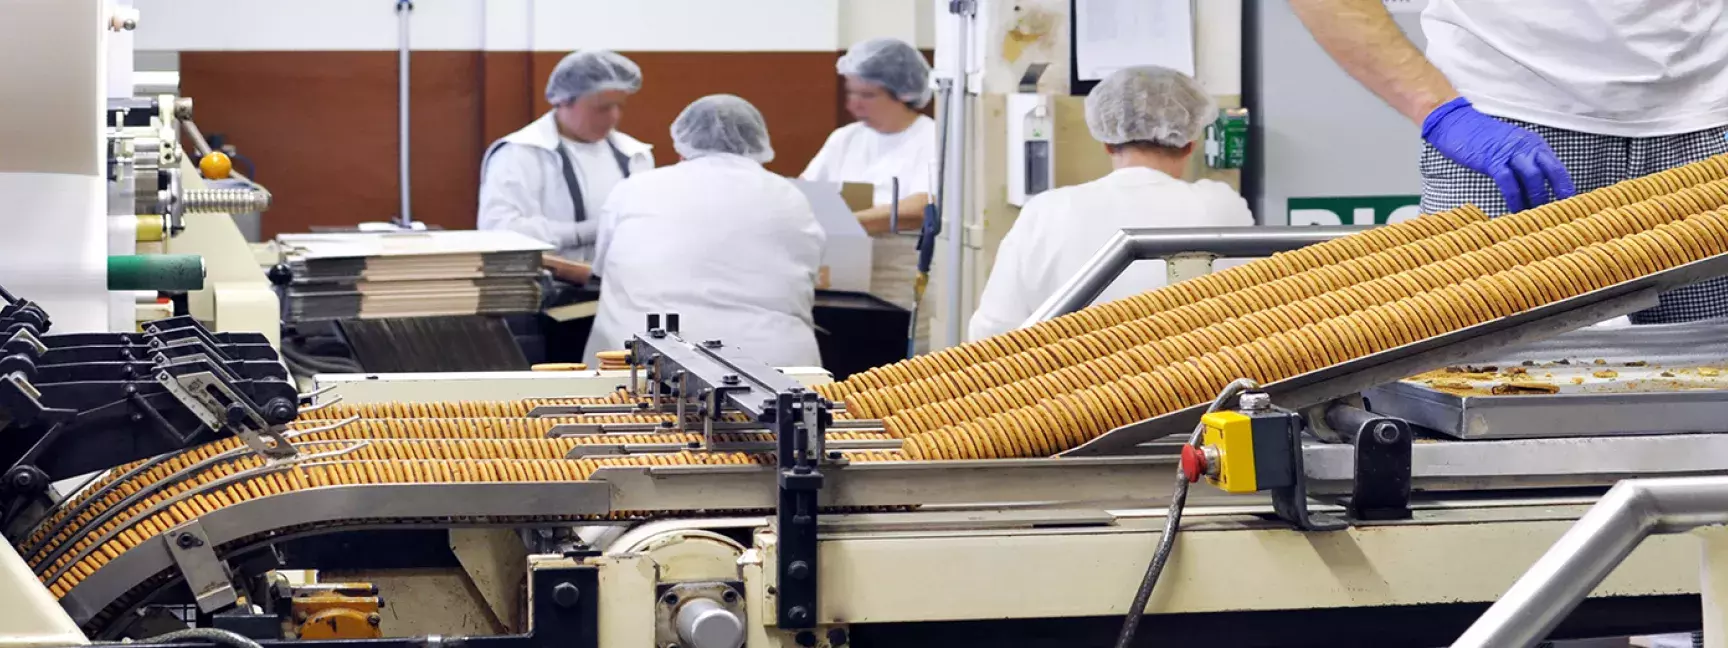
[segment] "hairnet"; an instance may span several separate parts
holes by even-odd
[[[682,111],[671,126],[674,150],[687,160],[711,154],[724,153],[740,155],[762,163],[770,162],[774,157],[765,121],[757,109],[744,99],[733,95],[720,94],[705,96],[693,102]]]
[[[630,93],[638,92],[642,83],[642,75],[639,67],[632,61],[614,52],[604,50],[575,51],[564,57],[556,66],[548,79],[545,94],[549,104],[558,105],[577,100],[592,93],[610,90],[620,90]]]
[[[1121,144],[1133,141],[1144,141],[1171,147],[1183,147],[1198,138],[1205,127],[1215,119],[1218,110],[1212,99],[1194,79],[1174,70],[1157,66],[1140,66],[1117,70],[1098,83],[1085,100],[1085,119],[1093,137],[1104,144]]]
[[[923,55],[911,45],[894,38],[877,38],[858,43],[838,60],[837,69],[841,75],[857,77],[884,87],[901,101],[921,110],[930,101],[932,93],[929,84],[930,68]]]

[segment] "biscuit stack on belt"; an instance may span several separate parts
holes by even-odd
[[[1193,305],[1184,311],[1218,318],[1206,325],[1262,307],[1265,293],[1244,295],[1225,312],[1216,313],[1218,301],[1200,307],[1197,302],[1236,293],[1298,274],[1309,274],[1327,292],[1361,281],[1362,277],[1316,276],[1314,271],[1462,228],[1485,219],[1472,208],[1432,215],[1286,253],[1107,304],[1098,305],[1038,325],[868,371],[840,383],[816,388],[828,398],[846,401],[847,409],[862,417],[880,417],[910,406],[1015,381],[1022,376],[1051,371],[1123,350],[1156,338],[1188,332],[1180,328],[1170,329],[1168,321],[1147,321],[1149,316]],[[1720,157],[1630,181],[1531,210],[1552,223],[1573,219],[1723,178],[1725,165]],[[897,386],[922,381],[918,393],[886,392]],[[1128,327],[1117,326],[1134,320],[1142,324]],[[1478,248],[1494,241],[1477,241]],[[1463,248],[1446,254],[1470,251]]]
[[[1536,218],[1518,215],[1473,224],[1456,231],[1319,271],[1322,275],[1334,271],[1370,279],[1335,291],[1312,294],[1314,289],[1299,285],[1306,274],[1198,304],[1238,301],[1258,291],[1276,295],[1261,302],[1281,305],[1258,308],[1238,317],[1209,324],[1178,335],[1141,337],[1152,341],[1052,371],[1046,370],[998,386],[981,385],[965,394],[946,393],[922,380],[883,391],[921,391],[927,395],[924,405],[898,408],[884,423],[894,437],[914,434],[1025,406],[1073,390],[1071,385],[1098,384],[1108,378],[1147,371],[1219,348],[1243,344],[1274,332],[1288,330],[1443,287],[1455,281],[1443,269],[1462,266],[1484,276],[1582,247],[1643,231],[1648,221],[1632,217],[1635,210],[1650,209],[1651,219],[1664,222],[1728,204],[1728,181],[1716,181],[1626,207],[1617,208],[1541,230],[1556,234],[1543,249]],[[1189,322],[1208,320],[1188,314],[1188,306],[1154,317]],[[1487,240],[1499,242],[1480,247]]]
[[[521,482],[566,482],[586,480],[602,467],[626,466],[746,464],[772,465],[776,458],[770,453],[684,452],[564,459],[571,448],[588,443],[661,443],[676,435],[592,435],[546,439],[449,438],[428,430],[401,432],[433,441],[372,437],[379,431],[352,426],[306,434],[295,442],[309,460],[267,471],[260,457],[240,450],[239,441],[228,439],[188,450],[132,475],[143,461],[120,467],[67,503],[18,546],[56,596],[64,596],[76,584],[122,553],[184,522],[240,502],[308,488],[369,484]],[[852,461],[879,461],[903,458],[897,451],[850,452]],[[864,432],[832,432],[831,439],[880,437]],[[258,472],[226,484],[211,486],[214,481],[249,471]],[[615,512],[609,518],[640,518],[649,512]],[[124,501],[153,485],[157,490],[129,504]],[[49,556],[62,547],[64,551],[50,563]],[[175,475],[199,468],[180,479]]]
[[[1040,324],[865,371],[840,382],[816,386],[817,391],[831,400],[849,401],[852,394],[958,371],[972,366],[1155,314],[1208,298],[1248,288],[1308,270],[1357,258],[1380,248],[1403,244],[1449,231],[1487,218],[1472,206],[1386,226],[1198,277],[1142,294],[1084,309]]]
[[[1242,301],[1239,317],[1168,338],[1146,337],[1151,342],[1057,371],[1060,377],[1025,374],[1024,378],[932,406],[908,408],[888,418],[889,432],[907,437],[905,451],[909,458],[978,458],[1039,456],[1067,450],[1117,426],[1208,401],[1237,376],[1271,382],[1491,320],[1727,251],[1728,217],[1719,208],[1728,203],[1728,183],[1711,181],[1724,175],[1720,159],[1707,162],[1487,223],[1514,234],[1467,252],[1452,241],[1430,241],[1431,253],[1450,255],[1408,270],[1272,308]],[[1658,195],[1656,199],[1633,203],[1643,195]],[[1492,240],[1486,231],[1472,236]]]

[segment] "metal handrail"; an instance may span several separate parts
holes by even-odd
[[[1087,307],[1125,270],[1136,260],[1158,260],[1189,253],[1204,253],[1223,258],[1246,258],[1261,257],[1292,250],[1367,230],[1367,226],[1321,227],[1314,226],[1241,228],[1138,228],[1124,229],[1112,238],[1056,293],[1042,304],[1021,326],[1030,326]]]
[[[1591,508],[1454,643],[1451,648],[1524,648],[1541,641],[1649,535],[1682,533],[1704,526],[1728,524],[1728,476],[1626,480],[1619,483]]]

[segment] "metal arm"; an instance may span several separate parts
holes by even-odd
[[[1728,523],[1728,476],[1629,480],[1617,484],[1590,510],[1453,644],[1453,648],[1530,647],[1543,639],[1649,535],[1679,533],[1705,526]]]
[[[1145,228],[1125,229],[1115,236],[1054,295],[1040,306],[1021,326],[1029,326],[1087,307],[1134,261],[1163,259],[1183,253],[1204,252],[1221,257],[1242,258],[1263,257],[1363,231],[1368,227],[1301,227],[1208,228],[1183,228],[1179,229]]]

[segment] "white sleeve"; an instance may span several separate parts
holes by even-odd
[[[1055,241],[1040,241],[1035,231],[1039,201],[1035,199],[1027,204],[999,246],[993,265],[977,307],[968,324],[968,342],[1018,329],[1040,304],[1040,267],[1048,265],[1037,258],[1038,246],[1055,246]]]
[[[485,163],[479,195],[479,212],[477,216],[477,229],[514,231],[541,241],[558,248],[571,247],[578,245],[577,224],[567,218],[552,219],[542,212],[541,195],[546,181],[536,149],[523,145],[504,145],[494,152]]]
[[[628,208],[628,197],[634,185],[631,181],[634,176],[617,184],[608,196],[597,218],[587,222],[595,223],[596,230],[594,254],[591,269],[594,275],[605,277],[604,267],[610,245],[615,236],[620,211]]]
[[[844,139],[842,135],[844,128],[833,131],[799,177],[802,180],[824,182],[837,182],[841,181],[832,167],[841,153],[838,149],[842,149]]]

